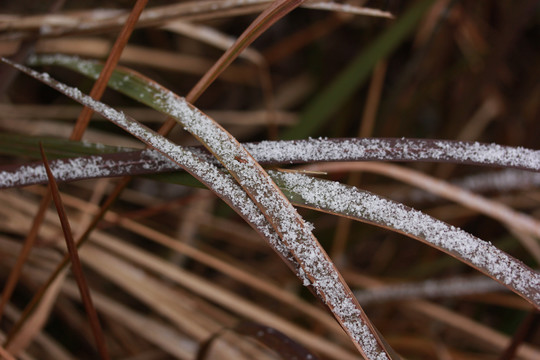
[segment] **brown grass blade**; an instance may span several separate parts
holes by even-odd
[[[0,357],[1,357],[6,360],[16,360],[14,356],[9,353],[4,347],[0,346]]]
[[[337,214],[399,232],[423,242],[448,254],[489,276],[507,287],[536,307],[540,309],[540,274],[496,247],[461,230],[413,209],[356,188],[336,182],[318,179],[296,173],[281,173],[272,171],[274,178],[290,196],[297,205]]]
[[[234,327],[235,332],[247,336],[249,336],[264,344],[278,353],[283,359],[290,360],[319,360],[319,358],[302,346],[284,334],[270,327],[253,322],[243,321]]]
[[[102,359],[110,359],[106,344],[104,335],[100,325],[98,316],[92,301],[89,289],[81,264],[76,246],[74,242],[69,221],[67,217],[57,185],[48,163],[45,152],[42,146],[40,148],[43,161],[49,181],[50,190],[58,213],[72,266],[73,272],[78,285],[82,301],[84,305],[96,343],[100,355]]]
[[[340,171],[363,170],[383,174],[413,185],[440,196],[462,204],[467,207],[475,210],[501,222],[511,229],[516,228],[521,232],[540,238],[540,221],[523,213],[518,212],[507,206],[498,202],[492,201],[486,198],[456,186],[414,170],[389,164],[377,163],[347,163],[343,163],[308,165],[306,169],[322,171]],[[524,246],[528,247],[532,246],[535,247],[534,254],[540,253],[540,245],[529,242],[525,242]]]
[[[117,125],[156,149],[187,170],[216,193],[260,232],[272,247],[287,260],[291,253],[300,267],[296,269],[298,277],[303,278],[304,285],[312,287],[323,300],[347,333],[360,353],[369,358],[391,357],[365,314],[328,256],[313,236],[309,228],[277,187],[260,166],[239,143],[220,127],[182,99],[175,96],[164,99],[174,113],[179,115],[197,136],[203,138],[220,157],[221,162],[234,173],[243,185],[243,189],[237,187],[224,178],[220,171],[164,138],[125,115],[83,94],[77,89],[69,87],[54,80],[47,74],[41,74],[20,65],[14,65],[19,69],[87,106],[92,107]],[[245,195],[244,188],[262,208],[254,211],[246,206],[252,202]],[[261,210],[273,229],[269,233],[265,225],[258,225]],[[284,240],[272,239],[276,231]]]
[[[137,0],[113,46],[109,54],[102,70],[98,78],[90,92],[90,96],[95,99],[99,100],[107,87],[107,84],[117,64],[130,36],[133,31],[138,20],[148,1],[149,0]],[[93,112],[89,107],[84,107],[78,118],[72,133],[71,140],[80,140],[91,118]]]
[[[121,32],[109,57],[106,62],[106,66],[101,73],[98,81],[93,89],[94,93],[93,96],[101,96],[105,89],[111,75],[125,45],[135,25],[139,16],[146,4],[148,0],[138,0]],[[30,250],[34,243],[43,219],[42,215],[45,211],[45,209],[50,203],[51,198],[47,193],[43,199],[30,231],[25,241],[25,246],[19,257],[15,267],[3,291],[0,306],[0,318],[1,316],[3,307],[11,296],[16,282],[20,275],[20,272]],[[92,112],[85,108],[82,113],[75,126],[70,137],[71,140],[80,140],[90,120]]]

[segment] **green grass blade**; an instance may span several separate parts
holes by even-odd
[[[78,89],[67,86],[53,79],[47,74],[43,74],[2,59],[6,62],[99,113],[123,129],[163,154],[196,177],[240,214],[261,233],[271,246],[287,260],[291,254],[290,260],[297,265],[297,276],[302,279],[305,286],[310,286],[325,303],[348,334],[358,350],[369,359],[398,358],[391,355],[349,288],[324,250],[312,234],[311,230],[277,186],[244,148],[229,134],[216,123],[184,100],[165,89],[159,87],[153,82],[149,82],[147,88],[155,92],[154,98],[168,113],[181,122],[214,153],[242,186],[238,187],[235,182],[220,171],[215,165],[203,161],[193,154],[127,116],[81,93]],[[150,81],[141,77],[139,81]],[[266,221],[262,222],[261,212]]]
[[[395,24],[387,30],[366,49],[362,49],[359,54],[337,77],[332,83],[325,87],[323,91],[316,95],[302,112],[300,120],[296,126],[285,131],[282,136],[283,139],[301,139],[315,134],[317,130],[327,122],[333,114],[349,100],[354,93],[367,79],[372,69],[379,60],[387,56],[409,35],[423,15],[433,2],[433,0],[422,0],[414,5],[403,15],[399,17]]]

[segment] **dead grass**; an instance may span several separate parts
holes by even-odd
[[[496,188],[485,180],[498,171],[470,161],[410,161],[402,166],[359,162],[313,163],[304,168],[324,173],[304,173],[282,161],[259,168],[260,183],[245,183],[254,176],[236,168],[235,162],[259,164],[244,152],[240,142],[313,137],[352,137],[447,139],[495,143],[517,149],[537,160],[538,148],[540,90],[538,86],[540,53],[535,45],[539,27],[535,1],[480,3],[439,0],[412,3],[372,1],[364,5],[393,13],[395,20],[299,7],[271,26],[246,33],[256,39],[238,59],[234,49],[219,58],[270,3],[243,4],[239,1],[151,2],[131,28],[125,26],[122,45],[113,46],[130,11],[123,2],[66,2],[61,9],[35,8],[35,3],[9,1],[0,20],[0,54],[23,64],[31,54],[58,53],[110,61],[111,71],[118,62],[145,75],[149,81],[187,98],[227,130],[237,152],[232,156],[210,144],[218,132],[199,135],[222,164],[233,174],[267,219],[287,250],[277,255],[245,221],[261,231],[248,216],[241,217],[183,172],[164,178],[135,176],[133,180],[105,179],[81,180],[60,184],[60,194],[75,239],[89,239],[79,250],[84,274],[106,338],[98,342],[115,359],[271,359],[286,358],[357,359],[371,354],[348,328],[344,332],[328,310],[337,308],[316,285],[311,290],[327,303],[312,295],[289,268],[299,272],[304,284],[317,285],[317,274],[286,239],[285,216],[264,202],[275,196],[284,209],[291,200],[308,209],[298,208],[302,218],[315,226],[316,244],[327,250],[348,287],[380,298],[365,305],[365,315],[379,331],[374,336],[389,357],[396,358],[394,351],[409,359],[539,359],[540,336],[534,291],[517,296],[501,287],[471,288],[481,267],[459,255],[452,257],[421,242],[403,237],[400,226],[383,223],[381,229],[345,218],[364,219],[331,209],[323,193],[319,206],[299,198],[292,185],[263,190],[259,185],[275,165],[298,176],[316,176],[351,184],[400,201],[489,242],[534,270],[539,265],[539,199],[534,181],[520,181],[519,173]],[[100,357],[72,273],[57,265],[68,259],[61,223],[44,186],[36,185],[0,190],[0,277],[3,281],[0,358],[89,359]],[[16,165],[35,162],[39,140],[61,158],[94,154],[115,149],[49,140],[45,134],[109,145],[142,148],[132,137],[96,117],[73,130],[80,107],[66,97],[2,64],[0,70],[1,96],[0,131],[7,136],[0,146],[0,179]],[[166,118],[133,99],[107,89],[102,100],[155,130]],[[65,67],[45,65],[38,68],[92,96],[92,82]],[[198,143],[178,126],[168,136],[176,144],[188,146]],[[454,278],[456,291],[428,292],[425,284],[449,284]],[[454,180],[474,176],[479,179],[471,190],[453,185]],[[237,200],[223,195],[224,201],[240,212]],[[410,155],[412,150],[394,144],[393,150]],[[407,183],[442,197],[425,196]],[[170,119],[160,133],[168,133],[174,123]],[[533,284],[534,276],[517,279]],[[363,1],[344,1],[359,7]],[[348,175],[364,170],[362,177]]]

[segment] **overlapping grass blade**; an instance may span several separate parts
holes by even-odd
[[[278,182],[282,189],[286,189],[286,195],[299,206],[317,207],[322,210],[364,221],[400,232],[430,244],[472,266],[517,292],[526,299],[538,306],[537,300],[533,300],[537,296],[538,288],[534,285],[538,277],[535,272],[531,270],[491,245],[464,232],[451,226],[399,204],[376,196],[349,186],[317,179],[298,174],[272,171],[270,175]],[[505,261],[512,266],[506,266],[508,273],[504,274],[496,274],[488,267],[480,263],[481,258],[471,252],[461,253],[455,250],[461,246],[465,246],[466,242],[473,243],[472,247],[485,250],[477,250],[476,252],[492,257],[493,265],[498,264],[493,260]],[[356,205],[351,202],[349,211],[345,208],[338,211],[337,205],[323,205],[325,200],[339,197],[340,196],[356,199]],[[405,228],[404,225],[412,225],[414,221],[432,225],[439,231],[423,231]],[[527,282],[527,277],[532,281],[529,285],[507,282],[501,279],[512,279],[512,267],[517,267],[517,273],[524,275],[515,280]],[[369,206],[363,204],[369,200],[381,213],[369,211]],[[455,243],[458,238],[463,239],[463,244]],[[79,168],[77,166],[65,173],[70,173]],[[309,201],[305,196],[309,194],[311,197]],[[532,288],[532,292],[528,290],[522,291],[526,288]],[[282,180],[287,179],[287,184]],[[343,200],[344,205],[348,202]]]
[[[287,173],[271,171],[273,177],[295,204],[331,213],[383,227],[412,237],[444,252],[473,267],[501,283],[540,309],[540,275],[536,272],[491,244],[475,237],[459,229],[403,205],[341,183],[318,179],[297,173]]]
[[[350,138],[346,139],[320,139],[281,141],[266,141],[258,143],[244,143],[243,145],[259,164],[284,164],[326,161],[373,161],[371,160],[453,162],[489,166],[499,166],[536,171],[540,171],[540,151],[489,144],[441,140],[403,139],[381,139],[371,138],[361,139]],[[52,148],[56,157],[69,157],[81,154],[103,154],[98,156],[59,159],[51,162],[51,166],[58,181],[68,181],[86,179],[94,177],[107,177],[129,175],[154,174],[182,170],[179,166],[154,150],[135,151],[129,148],[110,147],[99,144],[81,143],[58,139],[35,138],[18,135],[0,135],[0,153],[37,156],[37,142],[42,141]],[[0,166],[0,188],[5,188],[43,183],[47,180],[40,162],[21,165],[10,165]],[[188,149],[208,161],[217,161],[197,146]],[[526,177],[524,172],[520,177]],[[529,175],[530,181],[534,179]]]
[[[210,119],[176,95],[149,83],[149,88],[158,92],[163,107],[181,119],[184,124],[214,152],[222,163],[242,185],[242,189],[231,180],[227,179],[219,169],[210,163],[206,162],[123,114],[81,93],[78,89],[69,87],[54,80],[47,74],[42,74],[19,65],[13,65],[22,71],[54,88],[75,100],[101,114],[111,121],[180,165],[211,189],[253,225],[284,258],[297,263],[297,274],[303,281],[305,286],[311,286],[323,300],[348,334],[359,351],[368,358],[386,358],[391,357],[379,337],[350,290],[324,251],[294,208],[260,166],[238,142]],[[271,224],[264,224],[260,216],[261,211]],[[258,207],[245,195],[244,188],[257,203]],[[282,239],[274,238],[275,231],[281,235]]]

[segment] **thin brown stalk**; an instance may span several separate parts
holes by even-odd
[[[0,357],[5,360],[16,360],[14,356],[9,353],[5,348],[0,346]]]
[[[146,5],[148,0],[138,0],[133,9],[120,34],[102,71],[98,80],[92,89],[92,96],[99,98],[103,93],[110,77],[118,61],[122,51],[126,44],[142,11]],[[47,191],[42,201],[29,234],[25,240],[25,244],[12,273],[9,280],[12,280],[13,285],[8,281],[9,288],[4,289],[2,296],[2,301],[0,304],[0,315],[1,317],[2,308],[11,296],[14,288],[14,284],[18,281],[22,268],[31,248],[32,248],[43,220],[43,216],[39,216],[45,213],[46,208],[50,203],[51,197]],[[91,118],[92,112],[89,108],[85,107],[79,117],[70,137],[71,140],[80,140]],[[20,321],[24,321],[24,316]]]
[[[39,303],[46,294],[49,288],[61,274],[69,262],[69,256],[67,253],[62,260],[57,266],[46,282],[44,283],[34,295],[31,300],[26,306],[19,320],[15,324],[8,335],[6,340],[6,344],[9,344],[27,320],[33,313]],[[86,239],[102,218],[108,209],[120,194],[131,178],[127,177],[122,179],[100,208],[98,214],[94,216],[91,223],[86,228],[84,233],[77,239],[77,247],[79,247],[83,244],[82,240]]]
[[[532,309],[522,322],[513,337],[511,342],[499,358],[499,360],[511,360],[516,358],[517,352],[520,346],[525,340],[528,335],[534,330],[534,327],[538,327],[539,321],[538,310]]]
[[[55,179],[49,166],[43,146],[40,146],[40,149],[43,161],[49,181],[50,191],[57,210],[67,247],[73,271],[80,293],[81,298],[86,311],[99,353],[102,359],[106,360],[110,358],[106,345],[105,339],[96,310],[93,304],[89,289],[82,267],[76,246],[74,242],[71,229]]]
[[[47,208],[52,198],[50,192],[47,192],[42,199],[40,205],[39,209],[33,220],[32,225],[28,234],[25,239],[23,248],[21,250],[18,256],[15,264],[9,275],[3,290],[1,299],[0,300],[0,319],[2,316],[5,308],[17,283],[23,268],[25,262],[37,238],[40,227],[44,219]]]
[[[94,84],[90,92],[90,96],[96,100],[99,100],[107,87],[108,82],[133,31],[140,15],[146,6],[148,0],[137,0],[125,24],[116,40],[114,45],[111,50],[97,81]],[[89,107],[84,107],[76,123],[70,140],[80,140],[91,118],[93,112]]]

